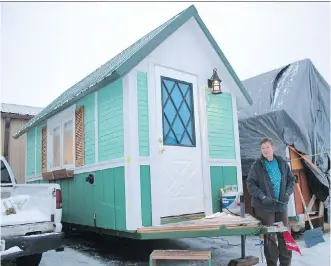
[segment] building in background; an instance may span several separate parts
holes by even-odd
[[[2,103],[1,106],[1,155],[4,156],[9,163],[12,169],[17,182],[18,183],[25,183],[25,172],[26,138],[13,139],[12,135],[25,125],[28,121],[41,111],[44,108],[41,108],[11,104]]]

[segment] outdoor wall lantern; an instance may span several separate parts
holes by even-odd
[[[221,88],[221,83],[222,81],[218,76],[216,67],[213,71],[213,75],[212,75],[211,79],[208,79],[208,87],[212,89],[212,94],[218,94],[222,93]]]

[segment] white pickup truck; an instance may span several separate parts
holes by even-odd
[[[63,251],[64,234],[62,231],[61,216],[62,218],[62,202],[61,189],[58,184],[16,184],[16,182],[11,169],[4,157],[1,157],[1,246],[0,254],[1,256],[1,261],[15,261],[17,266],[39,266],[42,257],[42,253],[50,250]]]

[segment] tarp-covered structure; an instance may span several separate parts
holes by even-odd
[[[316,179],[315,185],[317,197],[324,201],[328,197],[329,193],[330,143],[330,86],[323,78],[313,64],[310,59],[305,59],[243,81],[244,86],[253,100],[253,105],[239,110],[238,111],[240,143],[241,147],[242,169],[243,176],[247,176],[249,169],[252,164],[261,153],[260,148],[260,140],[264,137],[269,137],[273,139],[277,148],[276,153],[286,159],[286,147],[291,144],[298,151],[308,156],[319,169],[315,170],[306,162],[308,168],[312,170]]]

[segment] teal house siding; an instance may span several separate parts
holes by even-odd
[[[207,125],[208,135],[209,153],[209,157],[213,159],[236,159],[235,146],[234,125],[233,120],[233,116],[232,99],[231,94],[225,93],[214,95],[211,94],[210,90],[206,90],[206,107]]]
[[[91,164],[95,162],[95,95],[96,94],[92,93],[88,95],[87,95],[76,104],[76,108],[80,108],[78,107],[84,106],[84,164]]]
[[[149,139],[149,128],[148,105],[148,92],[147,73],[143,72],[138,72],[137,75],[137,87],[138,121],[138,125],[139,147],[139,156],[149,156],[150,154]]]
[[[123,109],[123,84],[122,79],[118,79],[118,80],[110,84],[98,91],[98,155],[99,161],[104,161],[124,157],[124,132]]]
[[[220,211],[220,204],[219,200],[220,194],[220,189],[223,188],[228,185],[237,185],[237,168],[234,166],[211,166],[210,169],[211,188],[212,202],[213,213],[215,213]]]
[[[145,226],[152,226],[152,202],[151,185],[150,166],[148,165],[140,165],[140,180],[141,200],[141,205],[142,225]]]
[[[40,176],[41,175],[42,167],[42,129],[48,125],[46,124],[48,123],[44,122],[43,123],[37,126],[36,133],[37,134],[36,139],[36,165],[36,176]]]
[[[36,130],[37,129],[33,128],[31,130],[27,132],[27,136],[26,153],[26,176],[29,177],[34,177],[35,175],[35,144]]]
[[[50,181],[40,180],[29,182],[27,183],[35,183],[39,184],[46,183],[56,183],[61,186],[62,198],[62,222],[84,225],[93,227],[96,226],[101,228],[126,231],[126,210],[125,187],[125,178],[124,167],[122,166],[116,168],[94,171],[95,181],[93,185],[91,185],[85,181],[87,173],[77,174],[73,179],[67,179]]]

